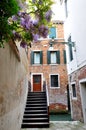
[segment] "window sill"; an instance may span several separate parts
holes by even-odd
[[[60,89],[60,87],[50,87],[50,89]]]
[[[77,97],[72,97],[72,100],[77,100]]]
[[[51,64],[53,63],[49,64],[50,65],[59,65],[57,63]]]
[[[43,64],[32,64],[32,66],[41,66]]]

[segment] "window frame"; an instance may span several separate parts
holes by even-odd
[[[57,52],[55,51],[50,51],[50,63],[53,64],[57,64]],[[53,58],[55,58],[55,62],[52,61]],[[56,57],[51,56],[54,55]]]
[[[32,50],[31,53],[31,64],[34,65],[39,65],[43,64],[43,51],[39,50]],[[40,63],[39,61],[39,63],[35,63],[34,57],[34,53],[39,53],[40,57],[39,55],[40,60],[39,58]]]
[[[74,81],[72,84],[71,82],[71,86],[72,98],[73,100],[77,100],[77,95],[76,87],[76,83]],[[74,87],[75,87],[75,94],[76,96],[74,96],[74,95],[73,91],[74,93],[73,88]],[[74,85],[74,86],[73,86],[73,85]]]
[[[55,65],[60,64],[60,50],[48,50],[47,53],[47,63],[51,65]],[[54,52],[56,53],[56,63],[52,63],[51,60],[51,53]]]
[[[48,35],[48,39],[57,39],[58,35],[57,37],[57,28],[53,26],[49,29],[51,30],[53,27],[55,30],[55,37],[53,38],[54,37],[50,37],[50,35]],[[51,33],[51,35],[52,35],[52,34]]]
[[[34,52],[34,64],[40,64],[40,52],[38,51],[36,52]],[[37,57],[38,54],[38,59]],[[38,62],[37,63],[37,61],[38,61]]]
[[[59,89],[60,87],[60,77],[58,73],[56,74],[49,74],[50,84],[49,82],[50,86],[50,89]],[[58,75],[58,87],[52,86],[51,85],[51,76],[53,75]]]

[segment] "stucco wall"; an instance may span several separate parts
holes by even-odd
[[[5,48],[0,48],[0,130],[19,130],[21,126],[22,119],[24,110],[25,102],[27,94],[28,84],[28,63],[26,54],[24,49],[19,47],[20,62],[18,59],[16,56],[16,55],[12,49],[9,45],[10,44],[5,44]]]

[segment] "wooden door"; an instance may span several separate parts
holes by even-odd
[[[39,91],[41,91],[41,75],[33,75],[33,90],[34,92]]]

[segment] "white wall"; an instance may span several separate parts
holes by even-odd
[[[67,8],[71,10],[68,13],[68,17],[65,21],[64,27],[65,33],[65,37],[66,41],[70,34],[71,34],[72,41],[75,42],[75,48],[72,49],[75,50],[75,49],[77,50],[73,52],[73,54],[74,58],[72,62],[69,61],[68,52],[67,50],[67,54],[68,68],[68,73],[71,73],[77,69],[77,67],[79,68],[86,64],[86,45],[85,41],[86,33],[85,35],[86,31],[86,25],[85,27],[86,21],[86,14],[85,16],[86,8],[86,0],[83,0],[83,3],[82,0],[72,0],[68,1],[70,0],[67,1],[70,2],[69,7],[71,8]]]

